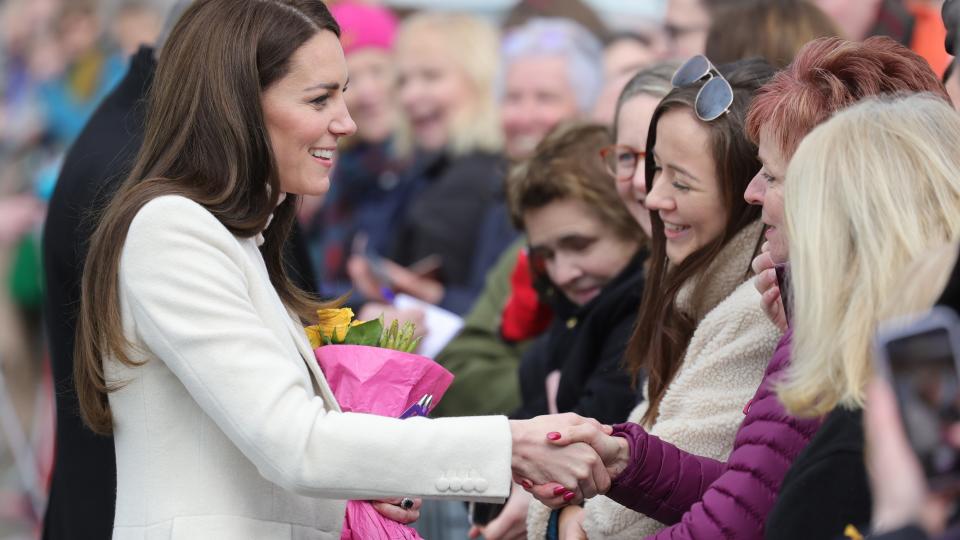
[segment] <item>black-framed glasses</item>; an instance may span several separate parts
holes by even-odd
[[[621,145],[611,145],[600,150],[600,154],[609,172],[618,180],[628,180],[633,177],[640,162],[645,159],[645,152],[628,145],[619,144]]]
[[[704,55],[695,55],[688,60],[673,74],[672,83],[674,88],[686,87],[706,79],[705,83],[698,92],[695,101],[695,113],[700,120],[707,122],[715,120],[727,112],[733,104],[734,96],[733,89],[729,83],[709,60]]]

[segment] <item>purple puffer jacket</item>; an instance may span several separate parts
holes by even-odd
[[[772,389],[772,384],[789,363],[792,330],[788,330],[779,343],[758,390],[744,410],[746,416],[736,435],[733,449],[726,463],[690,454],[645,432],[639,425],[630,423],[615,425],[613,434],[627,438],[630,443],[630,464],[615,480],[606,496],[625,506],[669,525],[651,539],[761,539],[767,514],[772,509],[785,474],[796,457],[820,426],[820,419],[798,419],[787,414]]]

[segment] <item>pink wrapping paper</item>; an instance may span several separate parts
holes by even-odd
[[[453,381],[453,375],[433,360],[422,356],[383,348],[355,345],[327,345],[315,349],[315,356],[342,410],[346,412],[360,412],[397,417],[427,394],[432,394],[434,407]],[[422,540],[415,530],[383,517],[367,502],[349,500],[341,540]]]

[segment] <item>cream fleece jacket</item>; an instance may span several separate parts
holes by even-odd
[[[649,432],[691,453],[723,461],[731,452],[735,434],[743,419],[743,409],[757,390],[768,362],[780,337],[780,332],[764,315],[760,296],[748,276],[750,265],[763,225],[758,221],[738,233],[699,279],[708,279],[697,298],[692,297],[699,284],[693,280],[684,285],[678,296],[678,307],[701,320],[689,344],[681,366],[660,403],[660,411]],[[664,526],[656,521],[626,508],[605,497],[598,497],[586,502],[584,528],[590,539],[638,539],[655,533]],[[537,539],[545,538],[550,509],[535,501],[531,505],[527,519],[528,538]],[[646,399],[631,412],[628,421],[638,423],[649,406]]]

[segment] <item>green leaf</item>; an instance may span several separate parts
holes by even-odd
[[[383,331],[382,320],[375,319],[350,327],[342,343],[352,345],[378,346]]]

